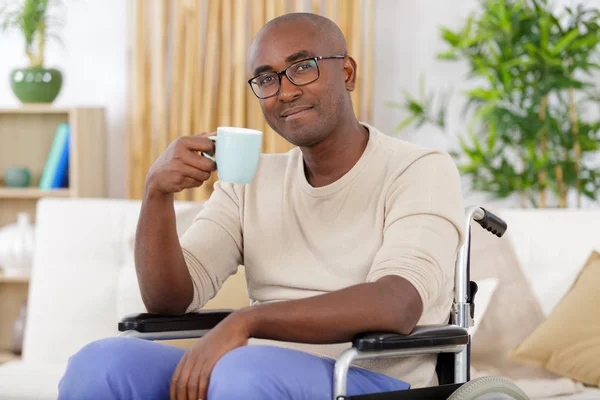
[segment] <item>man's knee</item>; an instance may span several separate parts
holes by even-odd
[[[91,395],[97,398],[110,398],[116,395],[112,390],[119,385],[114,385],[114,381],[126,375],[127,365],[126,359],[130,359],[128,350],[131,339],[125,338],[106,338],[91,343],[85,346],[72,356],[69,361],[64,375],[59,384],[59,399],[86,398]]]
[[[243,398],[247,400],[261,399],[266,400],[283,398],[280,396],[282,387],[279,376],[274,373],[277,367],[268,361],[265,352],[272,350],[267,347],[257,346],[245,346],[233,350],[224,355],[216,364],[211,374],[209,386],[209,398]]]

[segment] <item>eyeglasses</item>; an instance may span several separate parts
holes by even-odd
[[[314,57],[301,60],[287,66],[284,70],[277,72],[270,72],[261,74],[251,78],[248,82],[254,94],[260,99],[264,99],[275,95],[280,91],[282,75],[285,74],[290,82],[297,86],[301,86],[306,85],[315,81],[319,78],[320,74],[318,63],[319,60],[332,59],[345,59],[346,56],[326,56]]]

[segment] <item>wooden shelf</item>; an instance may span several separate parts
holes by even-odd
[[[4,107],[0,109],[0,114],[69,114],[71,108],[65,107],[56,107],[51,105],[45,104],[41,104],[29,103],[31,104],[26,104],[19,107],[9,108]]]
[[[20,360],[21,356],[15,354],[7,350],[0,350],[0,364],[11,361]]]
[[[67,188],[63,189],[59,189],[45,190],[33,187],[29,188],[14,188],[0,187],[0,199],[38,199],[44,197],[71,197],[71,190]]]
[[[4,276],[0,271],[0,283],[29,283],[29,276]]]

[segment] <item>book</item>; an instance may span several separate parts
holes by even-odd
[[[61,123],[57,128],[42,174],[39,185],[39,189],[52,189],[64,187],[68,187],[68,174],[70,139],[70,126],[66,123]]]

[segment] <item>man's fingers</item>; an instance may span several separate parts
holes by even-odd
[[[198,400],[196,399],[189,399],[187,396],[187,388],[189,383],[190,375],[195,367],[196,360],[193,354],[189,354],[191,356],[187,357],[185,365],[180,374],[180,378],[177,383],[176,392],[176,400]]]
[[[186,164],[198,169],[205,171],[212,172],[216,170],[216,163],[212,160],[200,154],[193,152],[189,152],[181,156],[181,160]]]
[[[187,189],[191,189],[196,188],[202,186],[204,182],[203,181],[199,181],[193,178],[185,177],[184,177],[178,187],[175,188],[176,191],[181,191]]]
[[[204,364],[202,361],[198,360],[198,356],[196,356],[196,361],[194,367],[191,372],[188,380],[187,389],[187,395],[189,400],[207,399],[202,395],[199,391],[199,383],[201,372],[204,368]]]
[[[213,141],[207,138],[208,134],[198,134],[200,135],[187,136],[180,138],[181,142],[189,149],[194,151],[205,152],[209,154],[214,154],[215,145]]]
[[[199,375],[198,382],[198,399],[205,400],[207,399],[209,381],[211,372],[213,368],[213,364],[206,363],[203,367]]]
[[[200,183],[206,181],[210,178],[211,173],[188,165],[180,165],[179,169],[183,176],[186,177],[191,178],[200,182]]]
[[[175,370],[171,379],[170,390],[170,400],[176,400],[177,398],[177,389],[179,382],[181,374],[181,372],[185,365],[187,357],[188,357],[188,352],[186,352],[180,361]]]

